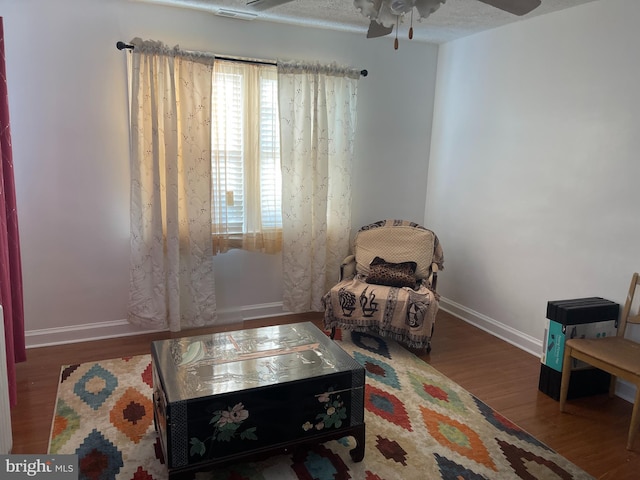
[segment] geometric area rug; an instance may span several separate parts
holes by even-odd
[[[545,479],[593,479],[589,475],[543,444],[417,357],[393,341],[368,334],[345,332],[343,339],[337,337],[336,342],[366,368],[365,401],[366,444],[364,461],[358,463],[352,462],[349,451],[356,445],[350,436],[286,455],[278,455],[255,462],[243,462],[205,474],[198,474],[197,479],[216,480],[308,480],[487,479]],[[153,423],[151,359],[149,354],[62,367],[49,445],[49,454],[78,454],[79,480],[166,480],[168,476]]]

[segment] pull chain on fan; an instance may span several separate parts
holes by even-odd
[[[399,46],[398,36],[399,22],[399,17],[398,15],[396,22],[396,28],[394,44],[394,49],[397,50]]]
[[[409,38],[410,40],[413,39],[413,10],[411,10],[411,22],[409,32]]]

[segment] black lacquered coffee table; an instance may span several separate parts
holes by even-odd
[[[363,460],[365,446],[364,395],[365,369],[314,325],[309,322],[158,341],[151,343],[154,385],[154,415],[170,479],[191,478],[194,472],[211,470],[220,465],[288,451],[313,443],[320,443],[347,436],[355,437],[356,447],[349,452],[355,462]]]

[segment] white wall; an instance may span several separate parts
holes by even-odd
[[[425,221],[439,233],[446,253],[445,272],[440,276],[439,291],[445,298],[442,306],[539,355],[548,300],[598,295],[623,304],[633,271],[640,270],[640,221],[638,195],[640,136],[640,65],[638,61],[640,5],[636,0],[599,1],[451,42],[440,49]]]
[[[404,40],[396,53],[390,38],[367,40],[364,33],[359,35],[253,21],[249,22],[220,18],[208,13],[115,0],[0,0],[0,14],[4,20],[11,121],[23,266],[26,327],[30,345],[131,332],[125,321],[128,296],[129,197],[128,144],[124,54],[115,49],[116,40],[128,41],[136,36],[190,49],[229,55],[344,63],[369,70],[370,75],[360,81],[353,201],[353,227],[388,217],[423,219],[437,55],[437,47]],[[281,257],[231,251],[215,258],[218,306],[221,321],[234,321],[254,315],[281,311]]]

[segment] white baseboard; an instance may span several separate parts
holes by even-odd
[[[243,321],[282,315],[291,313],[284,310],[282,302],[274,302],[270,303],[258,304],[226,309],[220,309],[216,312],[218,317],[216,324],[223,324],[238,323]]]
[[[509,326],[446,298],[442,296],[439,303],[439,308],[493,335],[535,356],[541,358],[542,347],[542,341],[521,332]]]
[[[636,386],[624,380],[618,379],[616,383],[615,395],[633,404],[635,400]]]
[[[111,321],[43,329],[25,331],[26,348],[33,348],[121,337],[157,332],[163,330],[150,330],[130,324],[126,319]],[[223,325],[243,322],[243,321],[286,314],[280,301],[275,303],[259,304],[221,310],[217,311],[217,319],[214,325]]]
[[[120,337],[130,336],[153,332],[158,330],[150,330],[135,326],[130,324],[126,319],[119,320],[79,325],[25,331],[26,348],[33,348],[66,344]]]

